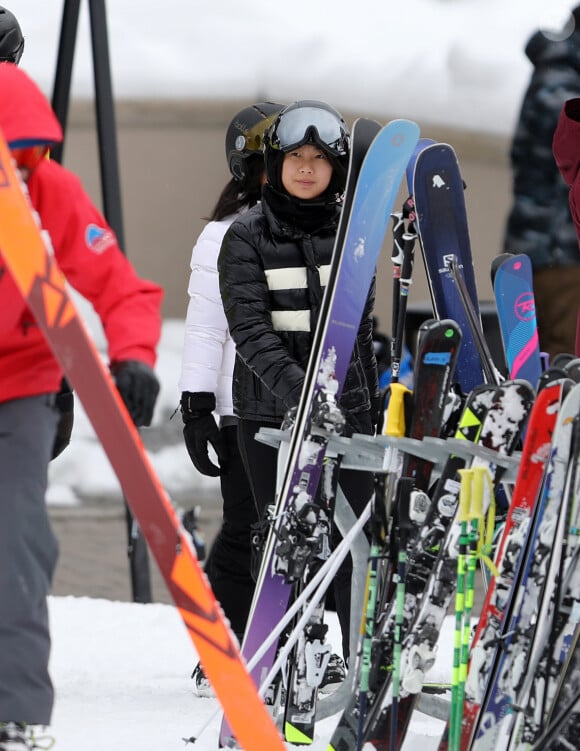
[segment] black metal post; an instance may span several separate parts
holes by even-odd
[[[89,5],[95,93],[95,100],[103,208],[103,213],[116,235],[121,249],[125,249],[122,215],[120,182],[114,107],[111,80],[105,0],[89,0]],[[53,106],[64,132],[66,128],[73,60],[77,32],[80,0],[64,0],[64,6],[57,68],[53,98]],[[125,500],[127,532],[127,549],[129,560],[133,602],[149,603],[152,599],[149,560],[146,542]],[[58,154],[60,162],[62,148]]]
[[[63,11],[56,70],[52,100],[52,107],[58,119],[65,135],[67,125],[73,62],[76,42],[80,7],[80,0],[65,0]],[[64,145],[64,141],[51,149],[51,158],[62,164]]]
[[[89,0],[96,112],[103,204],[104,214],[115,233],[121,248],[125,248],[121,203],[120,181],[115,117],[110,68],[105,0]]]

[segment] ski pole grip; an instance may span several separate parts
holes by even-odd
[[[460,476],[459,514],[456,520],[460,523],[467,522],[470,517],[470,512],[472,495],[473,471],[471,468],[457,470]]]
[[[390,383],[390,394],[387,412],[385,430],[385,435],[397,437],[404,437],[406,430],[404,401],[405,397],[405,393],[410,393],[409,389],[401,383]]]
[[[473,482],[470,515],[472,519],[476,519],[479,521],[483,521],[484,517],[484,482],[489,468],[482,466],[477,467],[473,468]]]

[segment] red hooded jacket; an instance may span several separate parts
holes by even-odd
[[[91,302],[101,320],[108,343],[108,353],[111,363],[134,358],[154,367],[161,326],[160,308],[163,292],[158,285],[139,278],[119,247],[114,234],[83,188],[79,179],[71,172],[49,159],[43,159],[27,181],[31,202],[38,213],[43,227],[50,234],[57,262],[70,285]],[[34,320],[3,263],[0,254],[0,402],[20,397],[58,391],[62,373]],[[9,144],[24,141],[55,143],[62,139],[60,127],[47,100],[33,81],[16,64],[0,63],[0,128]]]

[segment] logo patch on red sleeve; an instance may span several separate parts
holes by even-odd
[[[85,240],[88,248],[95,253],[101,254],[115,243],[115,237],[112,231],[107,228],[100,227],[94,224],[91,224],[87,226],[85,233]]]

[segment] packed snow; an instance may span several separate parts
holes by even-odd
[[[107,7],[114,92],[117,97],[239,100],[319,98],[345,110],[386,117],[403,116],[425,122],[509,136],[532,68],[522,52],[527,39],[538,27],[557,35],[574,2],[555,0],[413,0],[398,3],[373,0],[318,2],[295,0],[291,6],[258,0],[242,6],[232,0],[197,3],[186,0],[114,0]],[[52,673],[58,694],[51,733],[59,751],[99,751],[103,749],[153,751],[185,748],[182,738],[198,735],[197,751],[213,751],[217,746],[218,702],[195,697],[189,675],[197,658],[176,610],[165,604],[140,605],[82,598],[54,597],[49,600],[53,634]],[[183,321],[165,321],[157,371],[163,385],[151,432],[144,431],[153,464],[171,496],[187,489],[217,489],[216,482],[195,472],[180,441],[179,419],[168,421],[177,404]],[[118,494],[118,484],[81,408],[78,404],[73,443],[51,467],[49,503],[75,505],[87,498]],[[51,95],[64,2],[21,0],[6,5],[18,15],[27,41],[22,66]],[[72,93],[77,98],[93,97],[87,2],[82,3]],[[434,750],[441,724],[424,716],[414,727],[405,749]],[[448,626],[432,679],[447,679],[450,672],[450,631]],[[319,723],[313,751],[325,749],[335,718]],[[82,308],[98,342],[103,336],[88,310]],[[339,643],[331,614],[331,640]]]
[[[176,610],[171,606],[159,604],[143,605],[85,598],[59,597],[49,601],[53,638],[51,669],[58,695],[50,733],[56,740],[55,751],[104,751],[172,751],[216,751],[221,717],[217,700],[197,697],[190,675],[195,663],[195,653]],[[420,714],[409,733],[406,750],[435,751],[444,724]],[[448,621],[445,644],[441,645],[436,664],[430,674],[434,680],[448,680],[452,656],[451,625]],[[325,751],[338,717],[332,717],[318,723],[312,751]],[[340,644],[335,614],[329,614],[330,640]],[[197,743],[185,745],[183,738],[197,737]],[[288,749],[299,748],[288,743]]]

